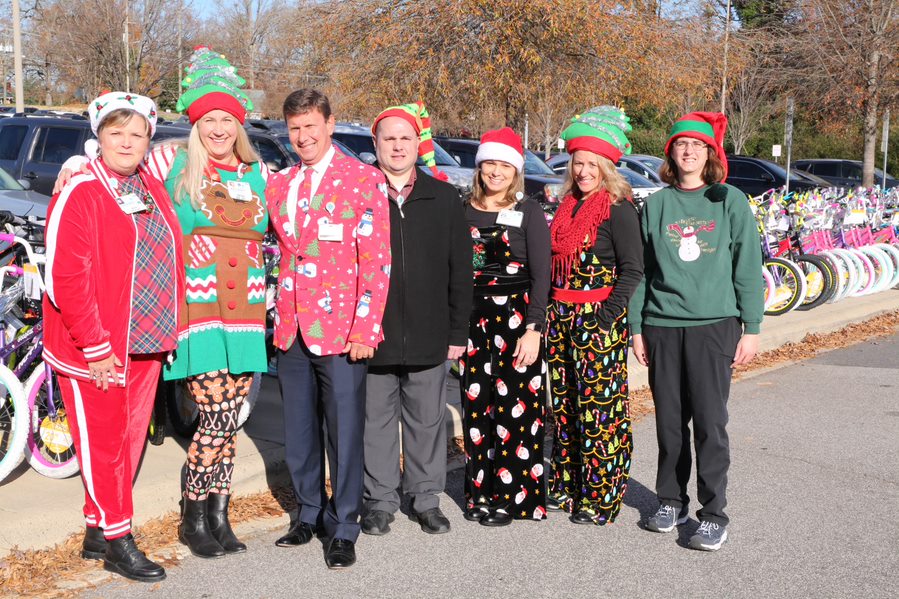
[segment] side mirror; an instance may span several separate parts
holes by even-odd
[[[763,172],[761,177],[762,181],[766,182],[767,183],[773,183],[775,180],[774,176],[769,173],[767,171]]]
[[[26,190],[30,190],[31,188],[31,184],[29,180],[25,179],[18,179],[17,182]]]
[[[359,157],[364,164],[372,165],[376,163],[377,159],[375,155],[369,152],[360,152]]]

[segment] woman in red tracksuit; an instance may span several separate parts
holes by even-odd
[[[149,98],[116,91],[97,98],[89,107],[92,128],[99,140],[100,156],[88,164],[89,173],[76,176],[50,203],[46,234],[45,358],[56,370],[85,486],[84,513],[87,527],[82,554],[84,558],[103,559],[105,568],[137,581],[157,581],[165,578],[165,569],[149,560],[136,546],[131,531],[133,481],[142,454],[162,360],[177,344],[178,311],[184,287],[180,225],[163,184],[146,173],[142,164],[155,128],[156,106]]]

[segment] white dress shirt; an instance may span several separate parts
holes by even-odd
[[[301,164],[299,175],[290,183],[290,189],[287,200],[287,212],[291,231],[295,230],[296,215],[299,199],[299,189],[305,179],[305,176],[311,176],[311,186],[310,197],[305,199],[311,200],[316,193],[326,170],[334,156],[335,150],[332,143],[324,157],[312,166]]]

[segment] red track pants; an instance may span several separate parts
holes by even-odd
[[[153,407],[162,358],[161,354],[131,355],[128,381],[125,387],[110,386],[105,393],[92,383],[77,380],[57,373],[71,433],[74,441],[85,491],[84,513],[87,526],[102,528],[107,539],[114,539],[130,533],[133,513],[132,486],[147,439],[147,430]]]

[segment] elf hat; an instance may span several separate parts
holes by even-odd
[[[632,130],[629,119],[621,109],[610,106],[598,106],[572,118],[572,123],[562,132],[561,137],[566,143],[566,151],[571,154],[578,150],[586,150],[605,157],[615,163],[619,161],[622,155],[632,153],[632,147],[625,134]]]
[[[157,107],[154,101],[144,96],[123,92],[108,92],[93,100],[88,107],[88,113],[93,133],[97,135],[99,125],[108,114],[117,109],[129,109],[139,114],[149,122],[151,138],[155,133],[157,118]]]
[[[189,64],[185,69],[185,76],[181,84],[185,91],[178,101],[176,108],[179,112],[187,111],[189,119],[192,124],[204,115],[214,109],[224,110],[237,118],[242,125],[245,121],[248,112],[254,108],[252,102],[240,88],[246,84],[245,80],[237,75],[236,68],[229,63],[222,54],[215,53],[205,46],[197,46],[189,59]]]
[[[488,160],[502,161],[513,165],[520,174],[524,165],[523,145],[521,138],[509,127],[504,127],[498,130],[487,131],[481,138],[475,161],[478,165],[482,162]]]
[[[377,125],[383,119],[389,117],[399,117],[408,122],[419,136],[419,146],[418,153],[426,165],[431,171],[434,177],[444,181],[448,180],[447,175],[438,169],[436,164],[429,113],[422,102],[413,103],[389,107],[381,112],[375,119],[371,128],[372,135],[376,136]]]
[[[669,155],[670,148],[673,141],[680,137],[688,137],[698,139],[713,147],[725,170],[725,180],[728,170],[728,164],[723,145],[724,138],[728,123],[727,118],[723,113],[695,112],[686,115],[677,120],[672,127],[670,135],[664,149],[665,155]]]

